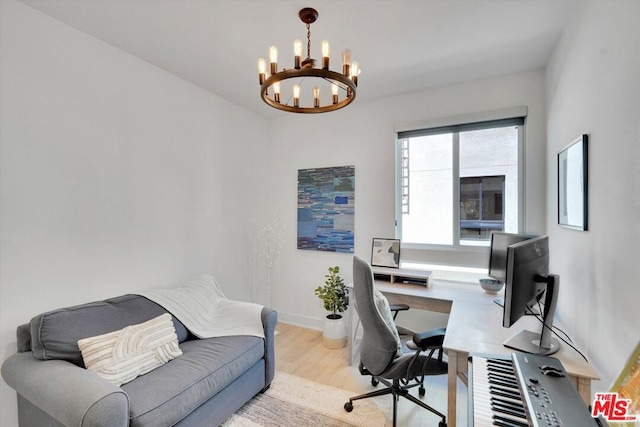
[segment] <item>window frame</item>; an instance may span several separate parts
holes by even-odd
[[[526,187],[525,183],[526,169],[525,148],[526,120],[527,107],[514,107],[516,108],[495,112],[461,116],[444,120],[418,123],[406,124],[396,128],[395,153],[396,151],[395,172],[395,232],[396,238],[401,239],[402,233],[402,172],[402,141],[408,138],[446,133],[452,133],[453,177],[454,186],[453,191],[452,222],[453,244],[434,244],[402,242],[402,249],[424,251],[478,253],[486,253],[489,245],[477,245],[461,244],[460,233],[460,211],[459,207],[460,195],[460,163],[459,136],[460,132],[500,127],[515,126],[518,130],[517,154],[518,164],[518,233],[524,232],[526,217]]]

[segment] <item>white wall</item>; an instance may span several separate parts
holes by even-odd
[[[12,0],[1,0],[0,5],[0,192],[0,234],[0,357],[2,361],[16,350],[15,327],[43,311],[152,287],[167,286],[202,272],[213,272],[229,296],[247,300],[249,292],[239,271],[245,271],[246,246],[243,237],[250,205],[262,191],[259,186],[267,172],[263,162],[268,145],[268,129],[265,121],[257,116],[127,54]],[[0,381],[0,426],[17,425],[15,392]]]
[[[638,261],[640,257],[640,82],[640,29],[636,23],[640,13],[640,2],[591,2],[557,47],[547,72],[548,135],[547,178],[547,218],[552,258],[552,270],[560,274],[559,318],[579,346],[587,351],[589,359],[599,369],[603,379],[597,386],[602,391],[611,385],[640,339],[640,287],[638,283]],[[557,224],[557,179],[556,153],[584,132],[589,135],[589,231],[581,232],[561,228]]]
[[[527,210],[526,229],[531,232],[544,232],[546,223],[545,192],[544,77],[541,71],[484,80],[368,102],[356,101],[344,110],[321,115],[291,115],[277,120],[272,124],[273,138],[270,177],[271,198],[287,215],[286,245],[276,264],[274,278],[273,305],[279,310],[281,319],[291,322],[319,328],[325,313],[312,290],[322,283],[328,266],[339,265],[346,280],[350,282],[352,257],[348,255],[298,250],[296,242],[297,169],[345,165],[356,165],[355,197],[355,253],[369,260],[372,237],[394,237],[394,212],[395,126],[405,122],[420,121],[526,105],[529,109],[526,139]],[[366,77],[363,73],[361,90],[376,90],[366,87]]]

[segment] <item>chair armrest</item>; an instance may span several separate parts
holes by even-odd
[[[423,351],[427,349],[439,348],[443,345],[446,329],[444,328],[437,328],[431,330],[417,333],[413,335],[413,342]]]
[[[92,372],[66,361],[58,360],[37,360],[30,351],[12,355],[3,363],[1,371],[3,379],[23,397],[65,426],[129,426],[129,398],[123,390]]]
[[[404,311],[409,310],[410,307],[408,305],[404,304],[389,304],[389,307],[392,312],[395,311]]]
[[[263,307],[261,315],[264,330],[265,340],[265,390],[269,386],[275,375],[275,329],[278,317],[276,311],[268,307]]]

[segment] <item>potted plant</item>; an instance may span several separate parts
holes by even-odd
[[[323,332],[323,344],[328,348],[340,348],[346,346],[347,338],[346,330],[343,318],[340,313],[344,312],[348,306],[348,300],[347,289],[341,276],[339,266],[328,267],[329,272],[325,277],[325,282],[324,286],[318,286],[315,290],[315,294],[322,300],[324,308],[331,313],[326,316]]]

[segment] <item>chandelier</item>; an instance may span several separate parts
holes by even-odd
[[[342,53],[343,64],[341,73],[329,70],[329,44],[326,40],[322,42],[322,68],[316,68],[316,60],[311,58],[311,34],[310,25],[318,19],[318,12],[312,8],[305,8],[299,11],[299,19],[306,24],[307,32],[307,57],[302,60],[302,41],[296,39],[294,43],[294,68],[278,70],[278,52],[276,46],[271,46],[269,50],[269,74],[267,74],[267,65],[264,58],[258,59],[258,69],[262,100],[269,105],[280,110],[297,113],[322,113],[337,110],[350,104],[355,99],[358,80],[358,75],[360,71],[358,63],[351,61],[351,53],[349,49],[344,49]],[[308,79],[313,81],[311,90],[302,93],[302,84]],[[285,102],[281,102],[281,94],[285,92],[292,94]]]

